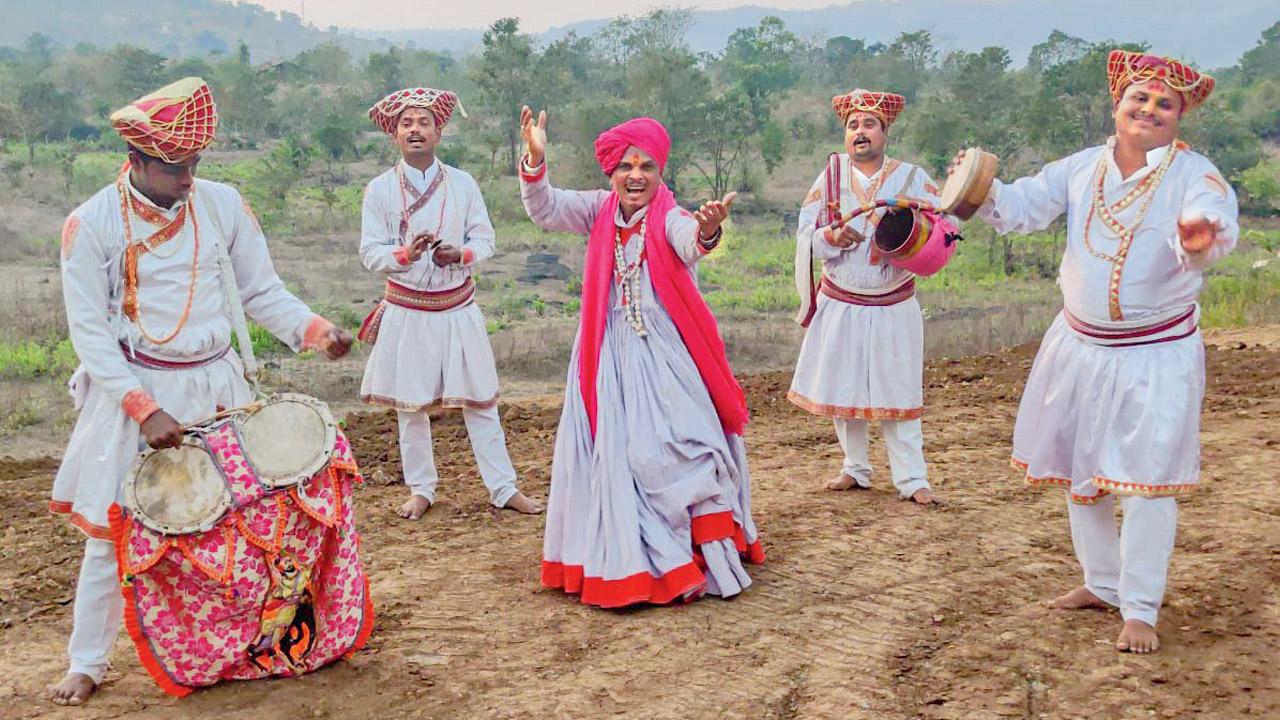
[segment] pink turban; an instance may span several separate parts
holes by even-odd
[[[635,146],[649,154],[659,166],[659,172],[663,171],[667,162],[671,144],[670,138],[664,126],[656,120],[646,117],[641,117],[624,122],[600,134],[595,141],[595,154],[599,164],[606,175],[611,175],[621,161],[628,147]]]

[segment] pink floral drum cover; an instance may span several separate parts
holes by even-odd
[[[112,505],[110,519],[125,606],[125,622],[143,665],[165,692],[180,697],[217,682],[305,674],[364,647],[375,620],[368,579],[359,557],[359,536],[353,525],[352,487],[362,481],[347,440],[339,431],[331,463],[309,480],[289,488],[269,488],[258,482],[233,423],[224,423],[201,435],[219,467],[235,502],[214,528],[203,533],[167,535],[148,529],[121,504]]]

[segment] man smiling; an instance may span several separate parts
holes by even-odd
[[[734,193],[689,212],[680,208],[661,177],[672,144],[664,127],[652,118],[633,118],[598,135],[594,152],[611,190],[570,191],[553,188],[547,178],[545,112],[536,121],[527,106],[520,117],[527,151],[521,167],[521,196],[531,220],[545,229],[587,235],[580,330],[571,356],[563,411],[555,442],[541,584],[580,595],[582,603],[606,607],[691,600],[705,593],[728,597],[751,584],[742,563],[764,561],[750,509],[750,486],[743,433],[748,418],[744,395],[730,369],[714,317],[696,287],[694,265],[718,246]]]
[[[1039,174],[1004,185],[998,181],[978,214],[1002,233],[1039,231],[1067,212],[1067,246],[1059,275],[1065,307],[1045,336],[1026,385],[1015,428],[1012,461],[1030,484],[1066,487],[1073,546],[1083,570],[1084,584],[1049,603],[1056,609],[1119,607],[1124,623],[1115,645],[1118,650],[1147,654],[1160,646],[1155,629],[1174,543],[1177,515],[1175,497],[1193,492],[1199,476],[1199,417],[1204,388],[1204,354],[1198,323],[1202,270],[1231,251],[1238,240],[1237,197],[1211,162],[1177,139],[1181,117],[1206,101],[1215,80],[1171,58],[1114,50],[1109,56],[1108,75],[1116,132],[1108,142],[1047,165]],[[1123,528],[1117,536],[1114,512],[1116,494],[1123,510]]]
[[[868,457],[868,425],[879,419],[888,450],[893,482],[901,498],[926,506],[934,502],[924,457],[922,428],[924,340],[922,310],[914,296],[915,275],[880,259],[870,238],[883,213],[868,213],[848,224],[839,223],[840,213],[896,196],[933,201],[938,191],[922,168],[885,156],[889,129],[906,105],[902,95],[858,89],[832,98],[832,108],[845,124],[845,154],[833,153],[802,204],[797,235],[797,280],[808,325],[787,399],[814,415],[832,418],[844,458],[841,474],[824,485],[834,491],[870,487],[871,468]],[[820,288],[813,288],[811,264],[816,259],[823,263]]]
[[[468,173],[441,163],[434,152],[459,100],[455,93],[429,88],[411,88],[391,93],[369,110],[370,119],[393,139],[403,160],[368,184],[364,197],[360,257],[367,269],[386,275],[385,297],[361,328],[360,338],[373,345],[361,389],[362,401],[394,408],[398,416],[402,469],[411,495],[398,511],[399,516],[416,521],[434,504],[439,477],[434,461],[429,410],[432,406],[461,409],[481,476],[493,505],[535,515],[543,509],[516,489],[516,474],[508,453],[497,408],[498,376],[482,313],[474,301],[473,269],[494,253],[495,237],[479,187]]]

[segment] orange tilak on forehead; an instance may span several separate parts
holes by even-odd
[[[629,159],[630,164],[634,167],[637,167],[643,163],[642,159],[639,154],[633,153]]]

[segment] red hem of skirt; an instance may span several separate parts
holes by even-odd
[[[89,538],[110,541],[114,539],[109,527],[101,526],[91,522],[82,515],[73,510],[73,503],[65,501],[51,500],[48,507],[51,514],[66,515],[69,522]]]
[[[601,577],[585,576],[583,566],[543,560],[541,567],[541,585],[579,595],[582,603],[605,608],[615,608],[644,603],[666,605],[679,598],[692,599],[702,594],[707,579],[701,570],[706,567],[700,544],[731,538],[740,554],[749,564],[762,564],[765,560],[765,553],[759,539],[748,544],[742,526],[735,521],[730,510],[691,518],[691,533],[693,541],[693,560],[657,577],[646,571],[623,578],[608,580]]]
[[[599,577],[584,576],[583,566],[569,565],[543,560],[541,582],[544,587],[560,589],[567,593],[579,595],[582,603],[605,608],[615,608],[644,603],[663,605],[668,604],[678,598],[700,595],[706,583],[705,577],[695,562],[690,562],[656,577],[648,572],[640,572],[624,578],[609,580]]]

